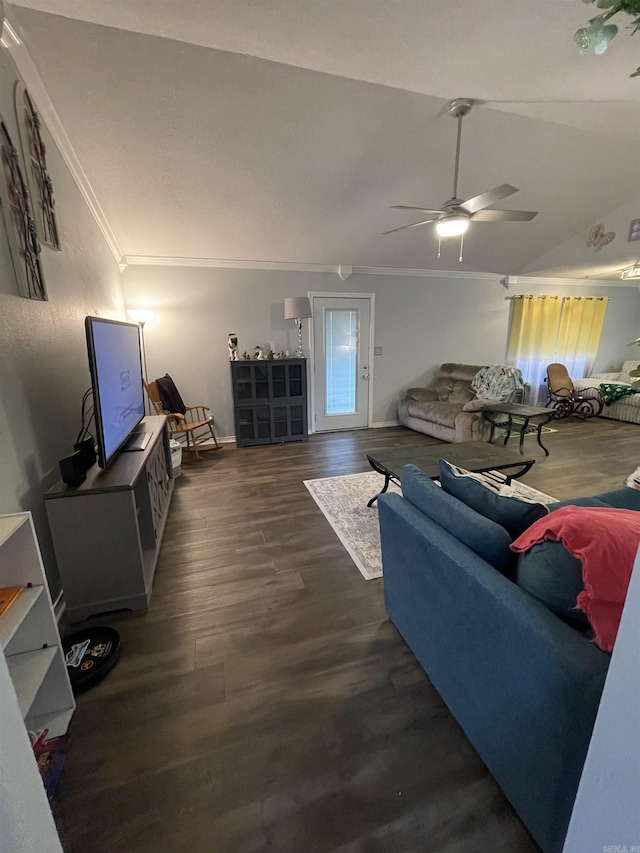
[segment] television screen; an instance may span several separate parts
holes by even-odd
[[[90,371],[93,393],[98,452],[98,465],[105,469],[117,452],[125,443],[144,416],[145,412],[139,325],[135,324],[89,316],[85,320]],[[138,446],[131,449],[143,449]]]

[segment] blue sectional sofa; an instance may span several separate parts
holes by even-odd
[[[386,609],[390,617],[537,843],[545,853],[559,853],[562,849],[610,658],[581,631],[571,626],[517,584],[508,562],[516,557],[508,550],[512,538],[504,528],[446,492],[414,466],[406,466],[402,473],[403,495],[385,494],[378,499]],[[625,488],[598,496],[560,503],[640,509],[640,492]]]

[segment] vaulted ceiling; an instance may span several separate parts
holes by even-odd
[[[237,0],[18,0],[8,6],[9,16],[26,45],[108,221],[126,255],[485,271],[516,273],[612,211],[636,200],[640,217],[640,79],[628,76],[638,66],[640,39],[622,30],[604,55],[580,54],[572,35],[594,12],[578,0]],[[381,237],[381,232],[423,218],[389,208],[394,203],[439,208],[452,194],[456,125],[446,110],[449,100],[468,96],[478,102],[464,122],[459,192],[464,199],[506,182],[521,190],[497,206],[541,211],[530,223],[473,223],[465,239],[464,262],[458,263],[458,241],[445,243],[439,261],[433,224]]]

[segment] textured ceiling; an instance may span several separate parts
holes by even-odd
[[[286,2],[229,0],[110,0],[22,0],[10,10],[106,216],[125,254],[393,267],[516,272],[635,197],[640,215],[640,78],[628,78],[638,61],[636,43],[623,30],[603,56],[579,55],[572,34],[592,12],[577,0],[457,0],[290,0]],[[464,124],[459,194],[467,198],[506,181],[522,190],[499,206],[541,211],[531,223],[474,224],[465,239],[465,261],[459,265],[457,245],[446,243],[439,262],[432,225],[382,237],[381,231],[413,221],[410,214],[388,209],[391,203],[438,207],[451,196],[456,125],[446,112],[447,101],[462,95],[480,100]]]

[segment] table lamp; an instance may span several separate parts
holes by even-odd
[[[308,297],[287,297],[284,301],[284,319],[294,319],[298,328],[298,347],[296,353],[296,358],[304,358],[302,346],[302,331],[303,319],[312,317],[310,301]]]

